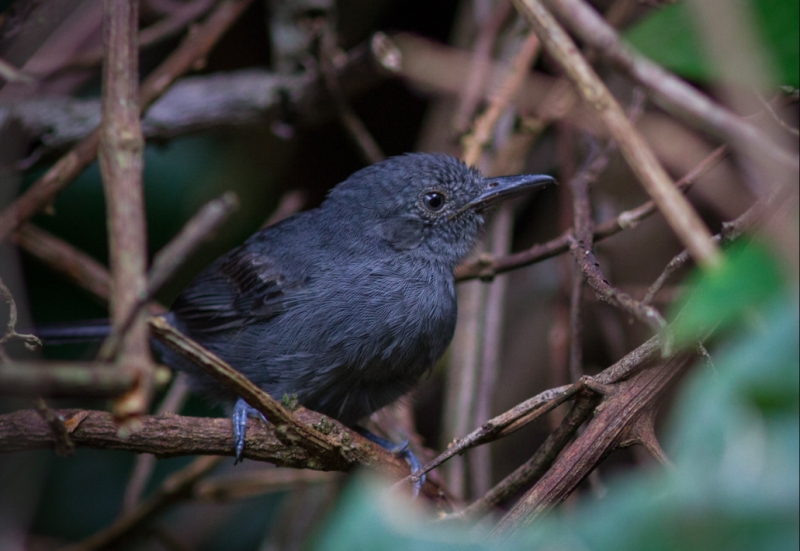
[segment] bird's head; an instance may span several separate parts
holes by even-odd
[[[328,213],[343,217],[340,222],[361,235],[378,238],[397,250],[406,251],[416,250],[454,265],[468,254],[478,238],[484,223],[484,213],[487,208],[501,201],[527,191],[540,188],[555,181],[552,177],[544,175],[522,175],[486,178],[477,170],[450,156],[436,154],[414,153],[391,158],[358,171],[331,191],[323,207]]]

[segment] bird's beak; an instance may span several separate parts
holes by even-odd
[[[531,190],[538,189],[551,184],[556,183],[555,179],[547,175],[515,175],[511,176],[506,176],[490,178],[484,178],[484,189],[481,194],[461,208],[455,215],[457,215],[469,209],[481,210],[491,205]]]

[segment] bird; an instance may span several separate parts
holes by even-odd
[[[307,210],[261,230],[204,269],[177,298],[165,318],[169,323],[233,366],[273,397],[295,396],[301,405],[352,426],[410,391],[423,374],[432,368],[453,339],[457,314],[454,268],[469,254],[482,233],[487,208],[505,199],[555,182],[548,175],[520,175],[488,178],[454,157],[439,154],[413,153],[390,158],[359,170],[333,188],[318,208]],[[161,348],[164,362],[190,374],[196,390],[215,401],[236,402],[233,414],[237,462],[242,457],[247,419],[261,414],[175,352]]]
[[[456,330],[457,306],[454,269],[470,253],[483,232],[487,211],[498,202],[556,182],[551,176],[541,174],[488,177],[454,157],[440,154],[408,153],[365,167],[331,189],[321,205],[262,229],[205,268],[180,294],[165,316],[167,322],[230,364],[275,399],[292,396],[302,405],[358,430],[360,421],[409,392],[418,380],[443,356]],[[193,389],[216,403],[232,404],[236,463],[242,460],[248,417],[262,417],[258,411],[173,350],[154,341],[164,363],[189,374]],[[397,445],[365,432],[374,441],[404,456],[415,471],[421,465],[405,443]]]

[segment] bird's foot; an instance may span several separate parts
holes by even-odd
[[[268,423],[264,415],[241,398],[238,398],[235,404],[232,419],[234,436],[235,458],[234,465],[240,463],[243,459],[242,455],[244,450],[247,423],[248,417],[259,418]]]
[[[423,464],[410,448],[408,439],[400,443],[395,443],[380,437],[361,427],[357,427],[356,431],[364,437],[406,461],[410,468],[411,474],[414,474],[421,470]],[[413,498],[417,497],[426,480],[426,475],[423,473],[413,485]]]

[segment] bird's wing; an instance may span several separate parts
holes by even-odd
[[[262,323],[282,313],[286,307],[286,291],[302,287],[296,278],[288,277],[275,260],[268,255],[241,247],[222,257],[199,275],[174,303],[172,312],[191,334],[209,334],[231,330],[255,323]]]

